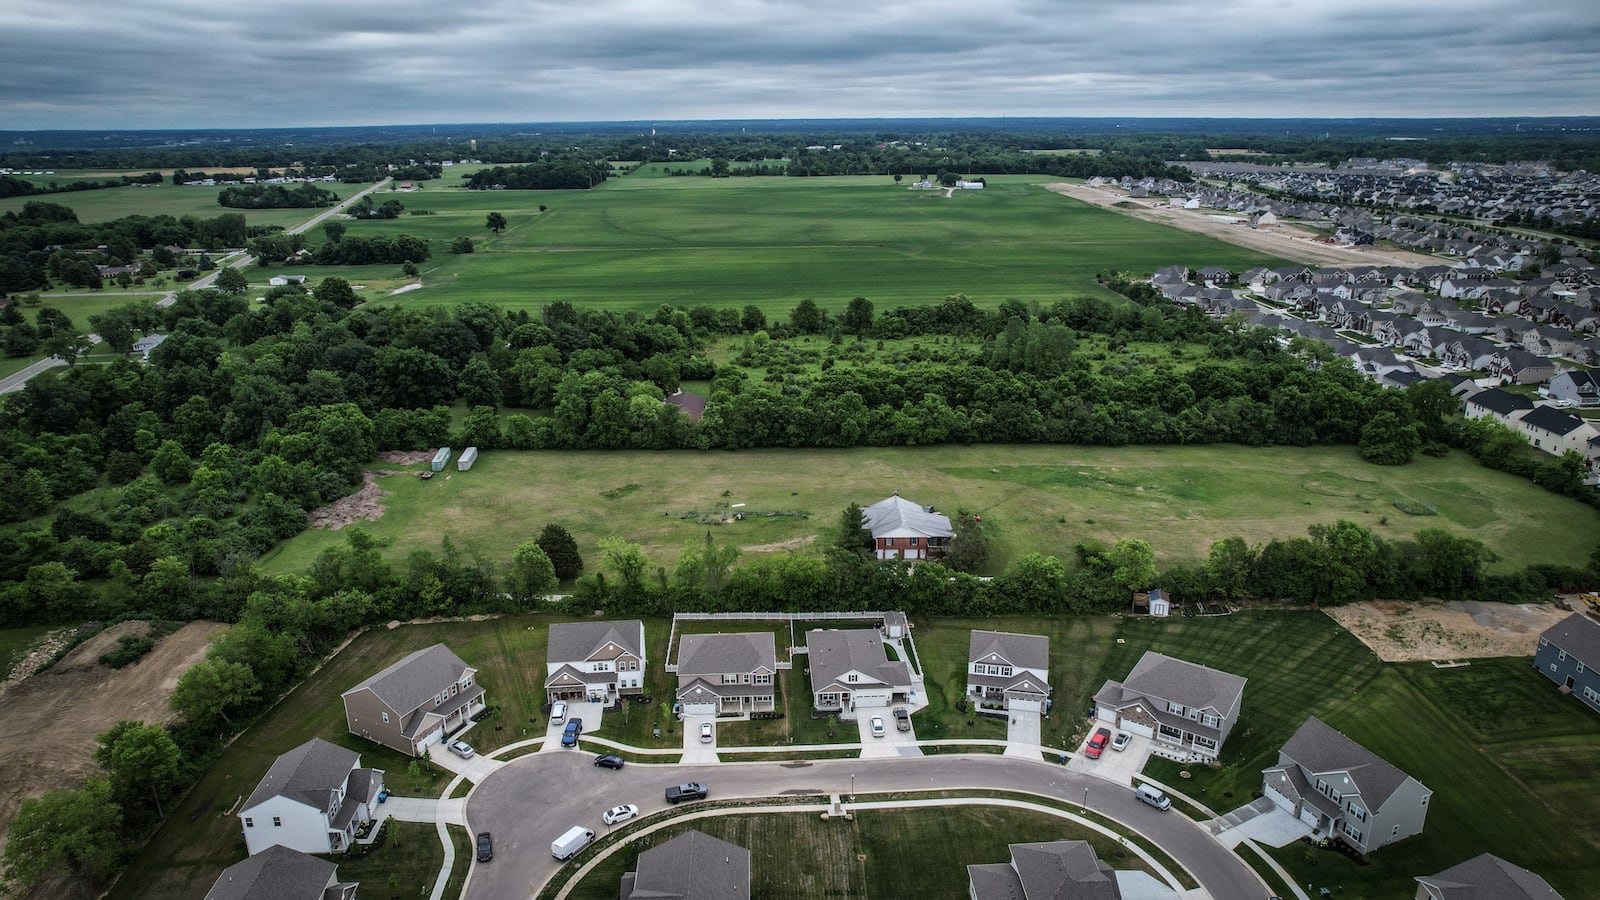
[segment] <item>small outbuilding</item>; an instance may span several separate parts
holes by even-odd
[[[448,462],[451,456],[451,448],[447,447],[442,447],[436,453],[431,462],[431,469],[435,472],[440,472]]]
[[[478,456],[478,449],[475,447],[468,447],[461,455],[458,460],[458,471],[465,472],[471,469]]]

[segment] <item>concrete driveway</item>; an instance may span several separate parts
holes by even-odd
[[[714,764],[720,761],[716,751],[716,742],[721,727],[715,715],[687,715],[682,719],[684,752],[681,762],[686,763]],[[700,736],[701,725],[708,722],[712,724],[712,739],[709,743],[701,741]]]
[[[583,722],[582,734],[586,735],[600,730],[603,725],[604,706],[600,703],[571,701],[567,703],[567,717],[561,722],[549,721],[547,728],[547,738],[539,752],[551,752],[574,749],[561,746],[561,741],[567,722],[575,718]]]
[[[1088,739],[1078,749],[1078,755],[1068,762],[1068,768],[1123,785],[1132,785],[1136,776],[1140,774],[1149,758],[1152,748],[1152,739],[1131,735],[1131,743],[1122,751],[1115,751],[1108,745],[1099,760],[1092,760],[1083,755],[1082,750]],[[1119,732],[1112,728],[1113,738]]]
[[[894,728],[892,708],[859,710],[857,722],[859,740],[861,744],[861,758],[886,758],[900,755],[899,748],[891,736],[900,734]],[[883,722],[884,736],[874,737],[871,730],[871,719],[876,716]]]
[[[1040,745],[1042,730],[1041,714],[1031,711],[1009,711],[1007,743],[1004,755],[1038,760],[1042,751]]]

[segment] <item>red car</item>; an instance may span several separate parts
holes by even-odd
[[[1086,757],[1093,759],[1099,759],[1112,736],[1110,730],[1106,728],[1101,728],[1096,731],[1087,744],[1084,752]]]

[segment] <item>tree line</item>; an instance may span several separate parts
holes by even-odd
[[[209,219],[190,215],[129,216],[103,223],[81,224],[72,208],[45,201],[27,201],[20,210],[0,213],[0,295],[46,289],[56,282],[97,288],[102,280],[94,268],[96,264],[123,266],[139,262],[146,254],[153,267],[175,265],[179,260],[167,247],[216,249],[244,246],[248,234],[244,215],[230,212]]]
[[[246,184],[225,188],[218,192],[217,202],[224,207],[248,209],[305,208],[320,208],[336,204],[340,198],[336,193],[309,183],[303,183],[294,185],[270,184]]]

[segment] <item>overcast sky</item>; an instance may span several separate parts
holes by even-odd
[[[4,0],[0,5],[0,129],[220,127],[722,118],[958,116],[1540,116],[1600,114],[1600,17],[1573,0],[707,0],[477,0],[460,4],[406,0],[279,0],[263,3],[199,0]]]

